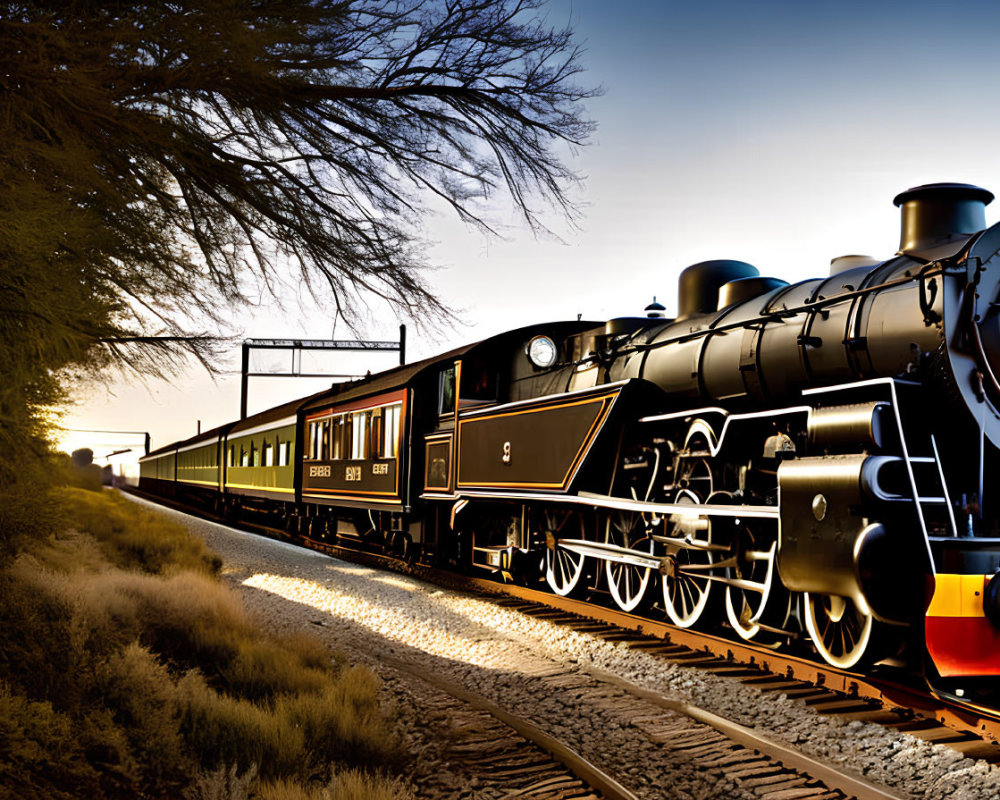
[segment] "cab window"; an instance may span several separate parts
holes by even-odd
[[[498,374],[496,370],[488,366],[477,363],[471,363],[463,362],[463,366],[459,402],[460,408],[482,405],[496,402],[498,398]]]
[[[454,365],[444,370],[439,374],[439,415],[444,415],[453,414],[455,409],[455,379],[456,371]]]

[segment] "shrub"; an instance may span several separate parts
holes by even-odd
[[[15,798],[115,798],[184,796],[198,800],[248,800],[264,785],[286,793],[323,791],[318,797],[382,798],[399,796],[391,780],[348,772],[327,786],[331,767],[380,767],[393,764],[397,741],[378,706],[378,681],[371,672],[334,661],[322,643],[305,636],[272,637],[263,633],[235,596],[217,581],[213,559],[201,545],[192,546],[185,531],[113,496],[74,489],[63,494],[80,530],[40,540],[0,572],[0,780],[0,799],[10,786]],[[140,541],[151,530],[152,545]]]
[[[275,705],[275,713],[303,730],[310,747],[318,753],[346,764],[372,767],[390,763],[399,745],[392,735],[378,706],[379,680],[371,671],[361,667],[351,667],[343,670],[317,695],[296,694],[279,697]]]
[[[401,782],[355,770],[350,770],[335,775],[329,786],[329,800],[406,800],[412,797],[412,793],[408,791]]]
[[[188,783],[197,763],[182,735],[180,724],[183,712],[182,695],[168,670],[150,651],[136,643],[131,643],[106,661],[96,675],[95,688],[118,728],[123,732],[130,752],[138,763],[139,782],[145,794],[173,794]]]
[[[74,722],[68,715],[55,711],[50,703],[33,701],[13,693],[5,682],[0,681],[0,797],[21,798],[25,800],[73,800],[82,796],[99,796],[100,773],[86,758]]]

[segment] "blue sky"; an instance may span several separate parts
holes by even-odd
[[[793,281],[826,274],[832,257],[854,252],[889,258],[898,246],[899,212],[891,203],[895,194],[914,185],[939,181],[968,181],[1000,193],[1000,3],[966,0],[947,2],[652,2],[648,0],[551,0],[548,13],[553,24],[571,23],[584,49],[582,81],[606,90],[588,106],[599,126],[592,144],[572,156],[571,164],[588,178],[576,193],[584,212],[577,229],[552,220],[559,239],[537,239],[519,227],[510,209],[497,205],[493,218],[508,225],[503,239],[488,239],[443,213],[428,220],[435,270],[428,278],[463,322],[437,337],[410,330],[410,353],[415,359],[515,326],[579,315],[596,320],[638,314],[654,295],[672,311],[678,272],[689,264],[711,258],[735,258],[755,264],[762,272]],[[194,434],[196,418],[207,428],[239,415],[239,379],[231,375],[214,382],[196,367],[169,384],[87,386],[64,421],[66,427],[150,429],[155,447]],[[248,337],[326,336],[333,334],[332,323],[307,302],[300,310],[292,301],[282,310],[268,304],[243,320]],[[251,411],[313,391],[315,383],[259,379],[251,384]],[[399,321],[373,305],[366,335],[393,339]],[[393,365],[391,355],[369,364],[373,371]],[[999,202],[987,208],[987,222],[997,221]]]

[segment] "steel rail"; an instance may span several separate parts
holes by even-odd
[[[839,791],[858,800],[904,800],[904,796],[844,772],[824,762],[820,761],[756,731],[689,703],[672,699],[654,691],[637,686],[613,674],[589,666],[585,671],[597,679],[613,685],[650,703],[676,713],[681,714],[715,729],[732,741],[756,751],[787,768],[807,775],[822,782],[827,788]]]
[[[933,691],[881,676],[869,676],[838,669],[794,655],[779,652],[715,635],[677,627],[670,624],[534,589],[509,584],[503,585],[485,579],[465,577],[465,582],[481,591],[504,594],[676,644],[723,659],[754,666],[767,673],[804,682],[849,696],[879,702],[885,709],[914,712],[959,732],[967,732],[994,743],[1000,742],[1000,711],[950,699]]]
[[[495,595],[505,595],[548,607],[707,653],[722,659],[746,664],[782,678],[800,681],[843,694],[880,703],[885,709],[917,714],[961,733],[970,733],[987,742],[1000,743],[1000,711],[944,696],[932,689],[911,685],[882,676],[867,676],[833,668],[811,660],[711,634],[677,627],[667,623],[539,590],[415,565],[409,565],[405,568],[417,576],[459,589],[468,589]],[[286,532],[257,523],[241,522],[238,527],[350,560],[374,565],[399,567],[402,562],[396,557],[307,538],[289,536]],[[127,491],[157,503],[227,524],[220,516],[128,486]]]
[[[492,716],[512,729],[519,735],[544,750],[555,760],[562,764],[577,777],[608,800],[638,800],[638,796],[620,783],[612,776],[560,740],[545,732],[529,720],[504,710],[479,694],[472,692],[437,675],[416,669],[404,661],[388,656],[379,655],[380,662],[406,673]]]

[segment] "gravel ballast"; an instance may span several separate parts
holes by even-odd
[[[413,783],[420,797],[484,797],[503,796],[447,775],[445,733],[462,734],[433,691],[381,662],[390,658],[441,675],[536,723],[608,769],[641,797],[756,797],[719,774],[705,771],[665,742],[656,743],[643,733],[642,722],[634,717],[633,699],[614,689],[601,690],[604,700],[581,711],[583,691],[594,692],[588,667],[609,672],[635,684],[690,703],[767,734],[817,758],[894,789],[901,796],[974,800],[1000,796],[1000,768],[960,756],[957,752],[872,724],[819,715],[798,701],[746,687],[735,679],[694,672],[649,654],[414,579],[336,560],[315,552],[167,510],[224,558],[224,578],[241,595],[247,607],[275,630],[309,628],[352,661],[366,663],[384,678],[386,695],[396,707],[406,742],[417,755]]]

